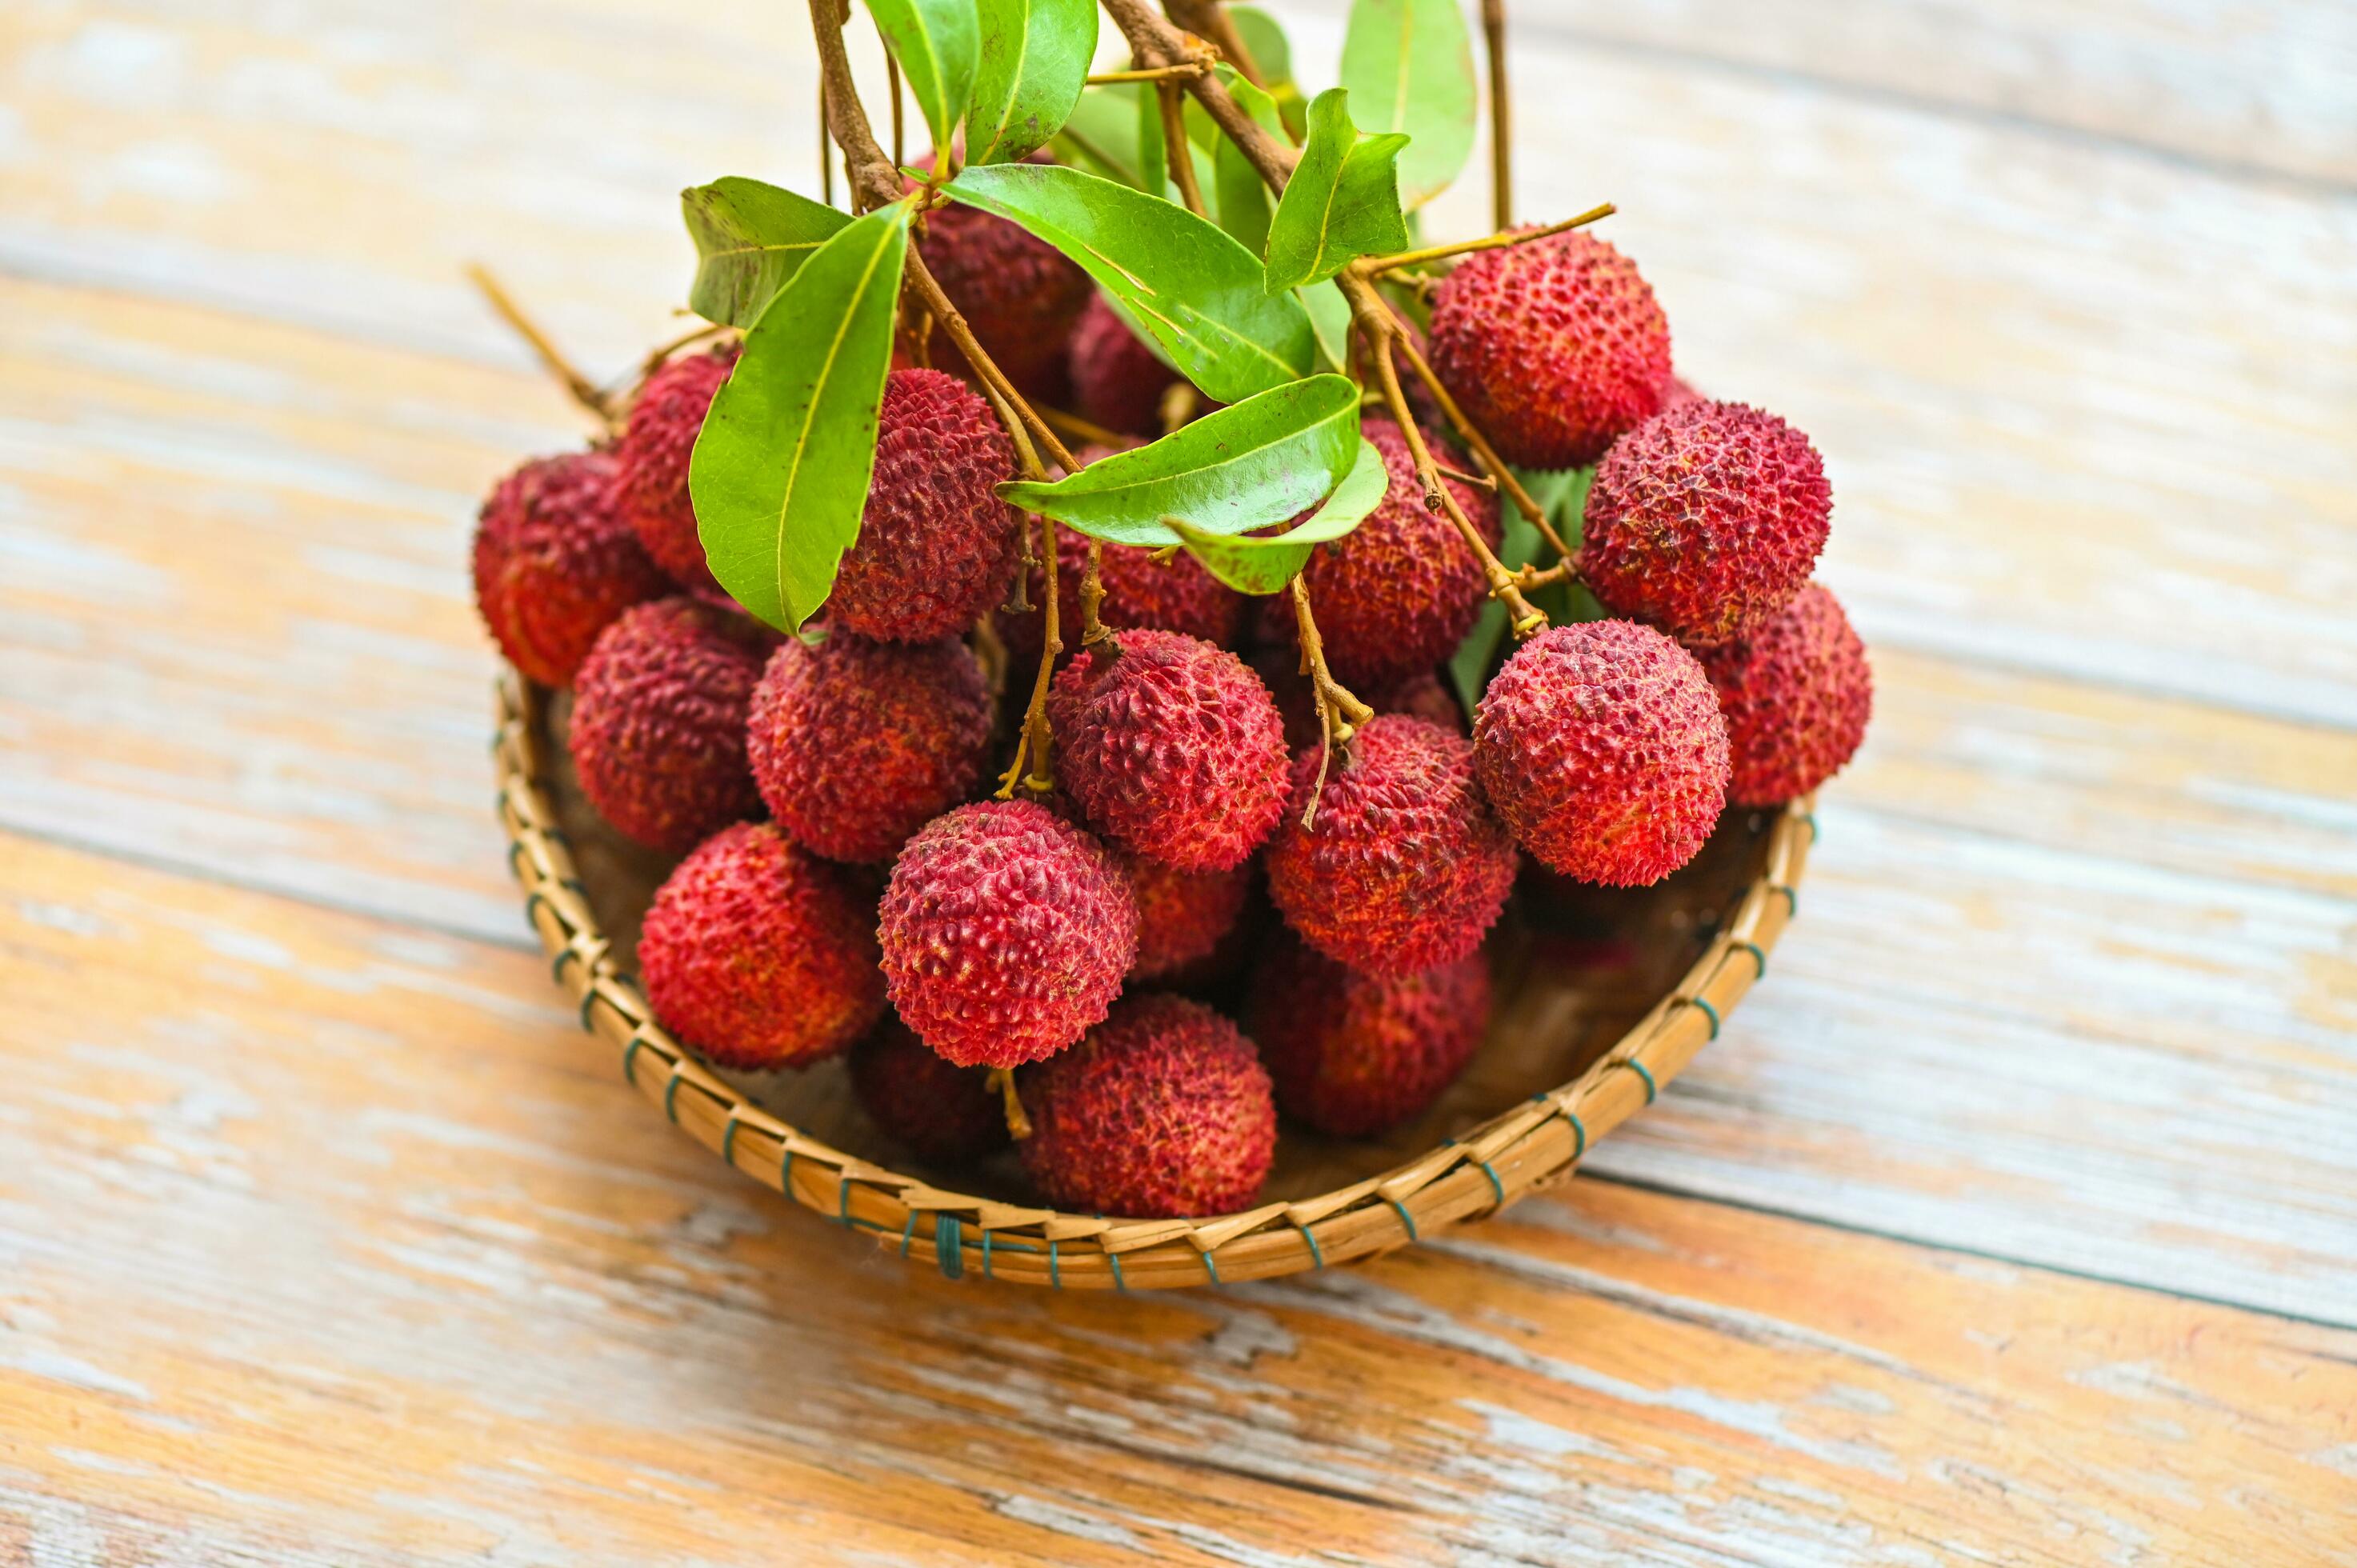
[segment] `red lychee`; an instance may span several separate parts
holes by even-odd
[[[1100,564],[1101,622],[1110,628],[1158,629],[1184,633],[1223,647],[1234,639],[1245,613],[1243,596],[1221,584],[1193,556],[1183,553],[1158,563],[1150,549],[1109,543],[1102,545]],[[1081,637],[1080,586],[1085,567],[1087,539],[1073,529],[1057,529],[1059,634],[1068,654],[1079,649]],[[1028,570],[1028,602],[1034,607],[1028,613],[1000,613],[996,622],[1017,670],[1037,666],[1043,631],[1044,574],[1036,564]]]
[[[1092,295],[1072,331],[1069,349],[1070,375],[1075,411],[1087,419],[1115,432],[1144,436],[1160,435],[1164,427],[1160,409],[1165,392],[1178,380],[1178,373],[1156,356],[1100,295]]]
[[[1621,620],[1551,627],[1523,644],[1491,680],[1476,713],[1474,760],[1489,797],[1523,847],[1554,871],[1609,886],[1650,885],[1688,862],[1709,836],[1723,809],[1729,766],[1727,730],[1711,684],[1693,655],[1653,628]]]
[[[786,839],[771,824],[739,822],[719,831],[682,861],[658,891],[642,926],[638,959],[649,1004],[667,1030],[718,1065],[750,1069],[798,1068],[838,1052],[875,1024],[883,1007],[883,984],[867,907],[846,887],[836,870]]]
[[[471,552],[476,598],[482,618],[509,661],[526,677],[547,686],[568,687],[598,633],[628,607],[671,591],[670,581],[649,556],[618,505],[616,461],[607,453],[590,451],[532,459],[501,479],[482,505]]]
[[[1430,327],[1430,362],[1459,406],[1509,462],[1544,469],[1592,463],[1620,435],[1654,413],[1672,367],[1668,326],[1649,285],[1613,245],[1576,231],[1469,255],[1441,283],[1435,296]]]
[[[746,618],[690,596],[676,596],[626,609],[599,637],[579,669],[569,731],[571,753],[585,794],[608,822],[633,840],[674,854],[685,853],[721,827],[757,812],[759,803],[746,756],[746,721],[751,693],[770,649],[770,638]]]
[[[616,447],[623,510],[653,561],[683,587],[720,592],[705,559],[690,496],[689,477],[692,452],[714,398],[733,370],[740,349],[733,342],[705,352],[673,359],[646,380],[631,406],[626,428]]]
[[[1301,809],[1316,781],[1320,751],[1308,750],[1294,764],[1294,801],[1266,856],[1271,897],[1292,928],[1329,957],[1358,967],[1415,971],[1456,960],[1478,947],[1511,892],[1519,861],[1512,840],[1484,798],[1472,767],[1471,746],[1463,736],[1420,719],[1393,714],[1371,720],[1327,769],[1312,827],[1303,827]]]
[[[1126,998],[1074,1048],[1018,1076],[1017,1086],[1034,1133],[1017,1145],[1026,1170],[1049,1203],[1125,1218],[1208,1217],[1246,1208],[1256,1197],[1273,1163],[1277,1126],[1269,1079],[1251,1043],[1232,1022],[1201,1003],[1166,993]]]
[[[759,791],[782,829],[806,848],[841,861],[886,861],[926,822],[966,798],[982,774],[994,715],[983,667],[967,645],[949,638],[923,643],[880,643],[832,628],[816,645],[788,638],[771,657],[751,699],[748,734],[749,759]]]
[[[1727,722],[1733,761],[1727,793],[1731,802],[1748,806],[1773,806],[1813,791],[1849,760],[1862,741],[1872,712],[1872,678],[1866,650],[1834,595],[1813,582],[1786,608],[1744,641],[1700,654],[1701,662],[1716,689]]]
[[[1371,414],[1361,424],[1361,434],[1381,453],[1390,478],[1386,496],[1351,533],[1314,550],[1305,574],[1329,668],[1346,684],[1394,682],[1446,659],[1470,628],[1485,597],[1486,585],[1480,564],[1445,512],[1427,510],[1405,438],[1394,421]],[[1501,539],[1496,496],[1452,479],[1442,480],[1493,551]]]
[[[1036,801],[992,800],[962,807],[932,821],[902,846],[883,900],[879,935],[888,993],[901,1018],[936,1052],[956,1065],[1009,1067],[1061,1051],[1104,1015],[1136,953],[1138,914],[1127,880],[1103,846]]]
[[[1598,468],[1586,505],[1584,538],[1577,563],[1582,580],[1614,613],[1652,622],[1693,646],[1712,646],[1744,637],[1785,607],[1807,580],[1830,531],[1831,493],[1819,456],[1803,435],[1771,414],[1740,404],[1695,401],[1666,410],[1616,444]]]
[[[853,1088],[863,1108],[882,1131],[924,1161],[953,1164],[979,1158],[1009,1142],[1002,1096],[990,1087],[986,1069],[955,1067],[929,1049],[906,1026],[888,1015],[872,1032],[852,1047],[848,1065]]]
[[[1168,979],[1209,958],[1237,920],[1251,888],[1253,872],[1247,865],[1222,871],[1194,873],[1178,871],[1136,855],[1115,854],[1128,876],[1140,918],[1138,950],[1129,978],[1140,981]]]
[[[843,558],[825,609],[835,625],[878,640],[921,642],[963,634],[1006,596],[1020,557],[1022,516],[996,496],[994,485],[1015,478],[1015,449],[988,405],[972,388],[938,371],[909,369],[889,372],[883,395],[874,468],[858,538]]]
[[[1001,217],[952,204],[928,211],[917,245],[922,260],[968,325],[982,349],[1028,399],[1061,404],[1068,390],[1066,348],[1075,325],[1096,291],[1087,274],[1050,245]],[[969,367],[946,333],[937,328],[931,338],[931,356],[940,368],[970,376]],[[1044,155],[1034,155],[1030,162],[1048,163]]]
[[[1243,863],[1266,838],[1285,808],[1286,759],[1281,720],[1265,685],[1236,656],[1193,637],[1163,630],[1124,630],[1079,653],[1054,680],[1048,704],[1060,782],[1092,825],[1128,850],[1183,871],[1222,870]]]
[[[1255,977],[1244,1016],[1270,1074],[1280,1110],[1323,1133],[1355,1138],[1379,1133],[1422,1112],[1457,1076],[1485,1037],[1492,994],[1486,961],[1480,951],[1421,972],[1357,970],[1334,962],[1297,940],[1285,940],[1265,960]]]

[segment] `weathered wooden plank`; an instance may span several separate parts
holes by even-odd
[[[2345,1322],[2357,1282],[2348,1123],[2352,942],[2357,736],[1886,651],[1877,734],[1858,768],[1830,792],[1802,932],[1721,1045],[1606,1168],[1739,1200]],[[0,822],[68,841],[511,943],[524,940],[487,802],[485,693],[490,667],[459,570],[471,490],[516,453],[561,440],[569,418],[553,392],[520,377],[178,306],[15,284],[0,319],[0,473],[18,499],[3,534],[16,568],[0,580],[0,723],[10,726]]]
[[[856,1546],[875,1562],[1550,1563],[1616,1553],[1667,1563],[2346,1561],[2349,1456],[2357,1440],[2357,1336],[1589,1182],[1371,1269],[1186,1297],[1091,1298],[946,1283],[766,1198],[662,1126],[586,1050],[528,956],[5,839],[0,952],[10,1097],[0,1112],[0,1388],[11,1440],[0,1470],[0,1548],[37,1562],[439,1563],[470,1555],[517,1564],[773,1560]]]
[[[1645,263],[1676,323],[1683,365],[1705,389],[1775,405],[1831,452],[1842,510],[1828,568],[1868,631],[1886,644],[2357,728],[2357,559],[2345,548],[2357,498],[2357,203],[2309,189],[2255,185],[1996,118],[1953,118],[1777,74],[1697,71],[1686,61],[1535,39],[1520,52],[1543,93],[1524,97],[1523,211],[1547,215],[1609,195],[1624,207],[1609,231]],[[811,121],[805,43],[775,8],[720,7],[659,27],[626,11],[582,9],[576,27],[486,6],[418,9],[401,30],[328,7],[317,33],[291,43],[258,14],[193,27],[129,7],[95,16],[36,11],[9,18],[26,141],[52,154],[18,172],[0,227],[0,265],[516,361],[457,278],[461,260],[488,252],[600,364],[627,363],[682,291],[686,251],[672,218],[675,188],[723,167],[804,178],[799,129]],[[1435,212],[1436,232],[1478,224],[1481,202],[1469,188]],[[2330,41],[2298,46],[2307,70],[2330,75]],[[2017,5],[1996,28],[2032,27]]]

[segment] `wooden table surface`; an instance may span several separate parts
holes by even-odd
[[[1865,756],[1830,791],[1800,920],[1722,1040],[1562,1191],[1371,1267],[1160,1299],[1056,1296],[916,1272],[737,1179],[651,1116],[560,1007],[503,870],[486,756],[491,668],[461,563],[477,496],[519,456],[578,440],[583,426],[460,280],[484,258],[592,365],[618,372],[673,328],[689,267],[673,193],[724,171],[812,183],[813,72],[799,5],[24,0],[0,10],[0,1562],[15,1564],[1036,1563],[2357,1563],[2357,13],[2343,0],[1649,0],[1520,6],[1521,210],[1551,217],[1603,199],[1667,305],[1691,380],[1785,412],[1827,453],[1840,504],[1824,569],[1876,650],[1879,713]],[[1340,0],[1289,11],[1303,58],[1332,58]],[[1479,225],[1473,190],[1449,199],[1436,231]]]

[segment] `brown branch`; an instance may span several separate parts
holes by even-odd
[[[1100,609],[1105,595],[1102,583],[1102,542],[1093,536],[1087,540],[1085,566],[1078,595],[1082,623],[1082,646],[1085,649],[1102,640],[1109,634],[1100,620]]]
[[[1019,1099],[1014,1071],[1007,1069],[990,1069],[985,1079],[985,1092],[996,1092],[1002,1096],[1005,1119],[1010,1136],[1019,1142],[1031,1137],[1033,1128]]]
[[[1474,240],[1452,242],[1387,255],[1363,259],[1369,275],[1378,275],[1400,267],[1410,266],[1491,249],[1517,246],[1591,224],[1618,211],[1614,204],[1606,202],[1570,219],[1544,226],[1517,231],[1503,231]]]
[[[525,314],[487,268],[479,263],[469,263],[466,273],[501,319],[521,337],[548,371],[563,384],[570,396],[610,430],[617,426],[617,413],[609,397],[565,358],[548,337]]]
[[[1558,557],[1566,557],[1572,553],[1549,517],[1501,458],[1484,434],[1474,425],[1442,383],[1414,339],[1404,332],[1396,337],[1397,345],[1449,423],[1514,506],[1527,518]]]
[[[1167,81],[1181,81],[1203,74],[1210,67],[1204,62],[1190,60],[1167,66],[1136,70],[1125,70],[1090,74],[1084,80],[1084,85],[1098,86],[1136,82],[1159,82]]]
[[[1491,116],[1491,161],[1493,228],[1501,231],[1511,228],[1512,202],[1511,117],[1505,35],[1504,0],[1482,0],[1482,17],[1486,48]]]
[[[1024,724],[1013,758],[1002,778],[996,796],[1002,800],[1011,799],[1017,782],[1041,795],[1054,789],[1050,764],[1051,738],[1045,705],[1056,660],[1062,650],[1059,622],[1058,564],[1053,519],[1039,516],[1041,569],[1044,579],[1042,650]]]
[[[1306,575],[1297,572],[1289,585],[1303,670],[1311,681],[1322,742],[1318,768],[1305,803],[1302,824],[1305,831],[1314,831],[1315,816],[1332,752],[1346,746],[1359,727],[1373,718],[1373,711],[1334,679],[1326,662],[1321,638],[1314,619]]]
[[[1256,86],[1267,91],[1268,81],[1264,70],[1245,46],[1237,28],[1219,0],[1170,0],[1166,7],[1178,26],[1211,43],[1245,79]]]
[[[1128,437],[1074,414],[1042,404],[1035,410],[1039,418],[1060,435],[1085,445],[1095,445],[1118,449],[1127,441]]]
[[[1183,124],[1183,88],[1178,78],[1163,78],[1157,84],[1166,150],[1166,162],[1178,185],[1186,209],[1199,218],[1208,214],[1195,167],[1192,149]]]

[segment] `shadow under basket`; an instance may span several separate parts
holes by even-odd
[[[578,792],[562,741],[565,700],[508,671],[500,682],[499,806],[529,918],[587,1031],[608,1048],[622,1075],[674,1124],[746,1176],[953,1279],[967,1274],[1061,1288],[1159,1289],[1265,1278],[1335,1265],[1409,1244],[1567,1177],[1594,1144],[1645,1106],[1713,1038],[1738,1002],[1766,973],[1770,951],[1797,910],[1796,888],[1816,829],[1807,799],[1771,811],[1730,811],[1695,862],[1652,889],[1606,890],[1555,879],[1528,866],[1490,950],[1496,1001],[1488,1038],[1463,1074],[1426,1114],[1378,1139],[1332,1140],[1287,1123],[1261,1206],[1219,1218],[1134,1220],[1062,1212],[1033,1204],[1012,1153],[948,1172],[909,1159],[859,1110],[841,1058],[784,1074],[722,1071],[697,1058],[654,1021],[634,978],[638,922],[672,861],[627,843],[598,819]]]

